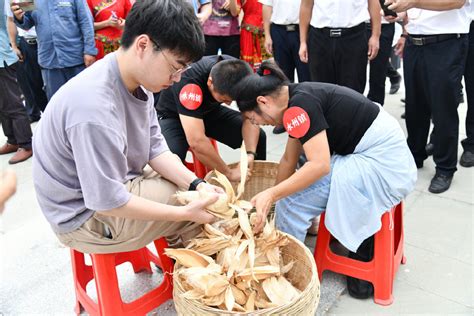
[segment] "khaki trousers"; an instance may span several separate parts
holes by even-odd
[[[62,243],[71,248],[76,249],[84,253],[110,253],[130,251],[142,248],[160,237],[167,237],[169,244],[175,246],[182,246],[185,242],[194,237],[201,231],[201,225],[196,223],[190,222],[148,221],[109,216],[105,216],[96,211],[93,216],[88,220],[79,228],[72,232],[59,234],[56,235]],[[173,196],[178,189],[176,185],[163,178],[147,166],[144,170],[143,174],[125,183],[128,191],[137,196],[161,203],[172,205],[179,205]]]

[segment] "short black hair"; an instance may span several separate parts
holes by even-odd
[[[160,49],[167,49],[189,61],[195,61],[201,58],[205,49],[205,41],[202,29],[198,19],[195,14],[192,6],[186,0],[137,0],[133,6],[126,19],[125,28],[121,40],[121,44],[124,49],[128,49],[133,43],[136,37],[145,34],[158,44]]]
[[[257,97],[260,96],[272,95],[279,92],[282,87],[288,85],[289,81],[282,70],[272,61],[263,61],[256,74],[251,75],[244,78],[234,88],[233,94],[234,93],[238,108],[242,112],[253,111],[260,112],[258,106]]]
[[[237,84],[245,77],[254,74],[252,69],[247,62],[237,59],[229,59],[220,61],[213,66],[210,72],[210,76],[212,79],[212,83],[215,91],[221,94],[230,96],[233,99],[235,99],[235,94],[233,93]]]

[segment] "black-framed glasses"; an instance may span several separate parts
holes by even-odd
[[[187,65],[179,69],[178,69],[175,67],[173,65],[170,61],[170,60],[166,55],[164,51],[163,51],[158,43],[149,36],[150,41],[151,41],[156,48],[156,50],[160,51],[168,64],[171,71],[170,78],[176,78],[180,76],[183,73],[193,67],[191,66],[193,65]]]

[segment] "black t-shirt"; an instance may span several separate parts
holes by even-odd
[[[352,89],[336,85],[316,82],[306,82],[297,84],[289,84],[289,109],[285,111],[284,120],[284,125],[291,137],[298,138],[302,144],[309,140],[320,132],[326,130],[330,150],[332,154],[346,155],[353,153],[355,148],[380,111],[379,107],[371,101]]]
[[[178,118],[179,114],[196,118],[203,119],[206,113],[212,111],[215,107],[221,105],[212,96],[208,88],[207,83],[211,69],[218,62],[222,60],[233,59],[235,58],[227,55],[206,56],[197,62],[192,64],[192,68],[186,71],[182,76],[181,80],[165,90],[161,91],[156,108],[158,115],[167,118]]]

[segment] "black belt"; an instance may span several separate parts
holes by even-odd
[[[282,25],[273,23],[273,25],[284,29],[288,32],[300,31],[299,30],[299,26],[298,24],[294,24]]]
[[[323,28],[314,28],[317,30],[324,33],[326,35],[330,37],[340,37],[352,34],[363,31],[366,29],[366,23],[364,22],[360,24],[350,28],[331,28],[327,27]]]
[[[36,45],[37,43],[37,39],[35,38],[30,38],[22,37],[25,41],[28,44],[32,45]]]
[[[430,44],[432,44],[456,38],[460,38],[463,34],[452,34],[430,35],[410,35],[409,33],[408,38],[411,43],[416,46],[422,46]]]

